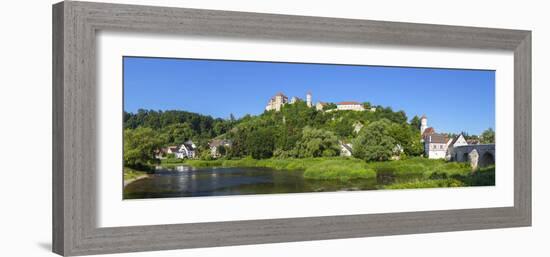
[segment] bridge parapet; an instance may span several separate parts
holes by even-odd
[[[472,167],[483,167],[495,164],[495,144],[480,144],[476,145],[466,145],[448,148],[448,155],[450,160],[458,162],[469,162],[473,161],[476,163],[471,163]],[[470,160],[470,153],[474,150],[476,150],[479,157],[477,160]]]

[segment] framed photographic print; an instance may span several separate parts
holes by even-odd
[[[53,146],[53,251],[62,255],[78,255],[404,234],[526,226],[531,225],[531,31],[219,11],[68,1],[53,5]]]

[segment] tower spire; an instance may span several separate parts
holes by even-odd
[[[312,103],[312,96],[311,91],[308,91],[306,95],[306,102],[308,107],[312,107],[313,106]]]

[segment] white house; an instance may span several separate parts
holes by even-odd
[[[454,147],[468,145],[468,143],[466,139],[464,138],[463,134],[461,134],[457,136],[452,140],[449,140],[446,157],[447,160],[455,159],[456,161],[457,157],[456,155],[455,157],[454,148]]]
[[[232,146],[232,142],[230,140],[220,139],[214,139],[210,141],[209,145],[211,153],[211,155],[213,158],[217,158],[221,156],[221,155],[219,152],[220,147],[222,146],[226,148],[226,149],[231,147]]]
[[[188,158],[192,159],[196,157],[196,146],[190,139],[179,146],[178,150],[175,154],[176,158],[182,159],[187,158]]]
[[[326,103],[320,101],[316,103],[316,110],[319,111],[323,111],[323,110],[326,105]]]
[[[446,157],[448,143],[448,139],[446,135],[442,134],[434,133],[430,134],[428,134],[424,136],[424,145],[425,155],[430,159],[441,159]]]
[[[346,102],[341,102],[337,104],[337,110],[348,110],[359,111],[363,111],[365,110],[364,106],[360,103],[351,101],[344,101]]]
[[[343,156],[348,157],[352,156],[352,144],[350,143],[346,143],[340,142],[340,156]]]

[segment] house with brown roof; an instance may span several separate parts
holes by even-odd
[[[441,159],[446,157],[448,146],[448,142],[449,140],[446,134],[431,133],[424,136],[424,148],[426,157],[430,159]]]

